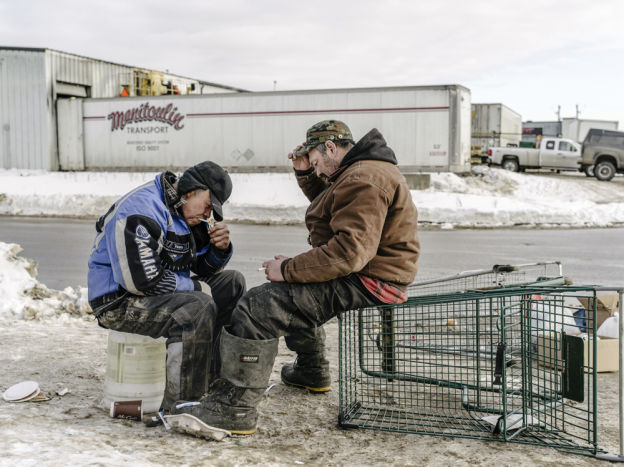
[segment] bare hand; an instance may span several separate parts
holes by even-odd
[[[265,274],[267,279],[272,282],[284,282],[285,280],[282,274],[281,269],[281,265],[288,257],[281,255],[277,255],[274,260],[265,261],[262,265],[265,269]]]
[[[229,247],[230,243],[229,235],[230,235],[229,229],[227,225],[223,223],[217,223],[209,230],[210,238],[210,243],[216,247],[220,249],[225,250]]]
[[[303,143],[295,148],[292,152],[288,154],[288,158],[292,160],[293,166],[295,170],[303,171],[307,170],[311,167],[308,156],[307,154],[303,156],[296,157],[297,152],[303,147]]]

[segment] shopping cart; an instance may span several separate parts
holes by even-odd
[[[412,284],[408,301],[400,305],[367,308],[343,313],[339,319],[340,383],[340,426],[347,428],[357,428],[505,441],[547,446],[576,454],[610,457],[597,443],[597,343],[595,337],[596,288],[565,285],[560,264],[553,262],[476,271]],[[581,307],[579,297],[586,302],[584,321],[574,318]],[[545,268],[554,268],[555,276],[544,274]],[[586,331],[585,338],[577,334]]]
[[[456,292],[471,290],[484,290],[524,283],[535,282],[546,278],[551,279],[563,277],[563,270],[561,262],[557,261],[529,263],[517,265],[495,265],[488,269],[481,269],[462,272],[453,275],[433,278],[428,280],[420,280],[411,284],[408,288],[409,297],[423,295]]]

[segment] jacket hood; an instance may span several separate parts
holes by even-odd
[[[357,161],[366,160],[375,160],[389,162],[397,166],[397,160],[393,150],[387,146],[386,141],[378,130],[374,128],[358,141],[354,147],[347,153],[340,164],[339,168],[347,167]]]

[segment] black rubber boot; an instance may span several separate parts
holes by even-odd
[[[173,414],[187,413],[196,417],[208,425],[227,430],[233,434],[244,435],[250,435],[256,432],[258,416],[256,406],[264,392],[265,388],[253,389],[236,387],[225,379],[218,379],[212,385],[209,393],[200,399],[199,403],[184,401],[178,401],[173,408]]]
[[[281,379],[285,384],[306,389],[314,393],[328,392],[331,388],[331,379],[328,362],[322,355],[314,354],[299,354],[296,360],[293,364],[287,364],[282,367],[281,374]]]
[[[278,348],[278,339],[262,340],[250,340],[231,335],[224,328],[221,333],[220,348],[220,356],[221,364],[220,377],[211,385],[210,392],[199,400],[199,404],[185,403],[181,401],[173,407],[173,413],[187,413],[196,417],[208,425],[227,430],[234,434],[249,435],[256,431],[258,415],[256,409],[266,389]]]
[[[329,362],[324,358],[325,348],[325,333],[322,327],[303,329],[284,338],[289,349],[297,352],[297,360],[292,364],[287,364],[282,367],[281,374],[281,378],[284,383],[291,386],[303,388],[315,393],[328,392],[331,388],[331,378],[329,370]]]

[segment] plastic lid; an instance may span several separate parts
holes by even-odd
[[[34,381],[24,381],[14,385],[9,388],[4,392],[3,397],[6,401],[13,401],[11,402],[19,401],[28,400],[38,395],[40,391],[38,383]]]

